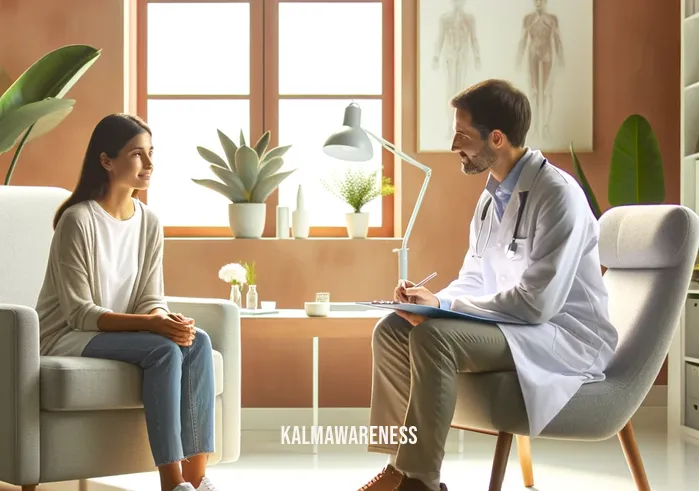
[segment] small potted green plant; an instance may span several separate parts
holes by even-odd
[[[210,169],[221,181],[210,179],[192,179],[193,182],[217,192],[229,199],[229,222],[234,238],[261,238],[264,229],[266,213],[266,199],[295,169],[279,173],[284,164],[282,157],[291,146],[281,146],[269,149],[270,131],[265,132],[253,147],[247,145],[242,129],[238,146],[229,137],[217,129],[220,142],[225,154],[225,160],[213,151],[200,146],[197,149],[201,157],[211,164]]]
[[[364,206],[377,198],[394,194],[395,190],[390,178],[380,175],[381,169],[371,172],[353,167],[349,167],[344,174],[335,176],[332,181],[322,180],[323,184],[328,191],[351,207],[353,211],[346,214],[346,224],[349,238],[366,238],[368,234],[369,222],[369,213],[361,211]]]

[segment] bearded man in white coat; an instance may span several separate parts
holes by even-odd
[[[455,409],[457,374],[516,370],[523,395],[532,438],[538,435],[584,384],[604,380],[604,372],[616,349],[618,335],[608,316],[608,294],[603,282],[598,249],[599,227],[582,189],[572,176],[551,164],[540,152],[524,146],[532,115],[527,96],[504,80],[487,80],[456,95],[451,102],[454,109],[454,136],[452,149],[460,158],[463,174],[473,175],[489,171],[487,182],[471,221],[469,247],[457,278],[437,294],[406,281],[395,288],[393,300],[449,309],[491,319],[492,323],[455,319],[431,319],[405,312],[392,313],[378,322],[373,335],[373,379],[370,424],[378,427],[415,426],[417,439],[400,445],[372,444],[368,450],[389,454],[387,466],[361,490],[366,491],[447,491],[440,477],[445,443]]]

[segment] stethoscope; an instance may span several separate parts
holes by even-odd
[[[512,260],[515,258],[518,247],[516,242],[529,191],[524,191],[519,193],[520,197],[516,221],[511,243],[506,247],[505,254],[508,259]],[[476,257],[482,258],[490,240],[492,230],[493,216],[493,212],[490,213],[488,232],[485,244],[479,253],[479,248],[485,220],[488,214],[493,198],[489,197],[484,206],[481,215],[481,222],[477,236],[476,242],[475,253]],[[544,159],[537,173],[548,163],[547,159]]]

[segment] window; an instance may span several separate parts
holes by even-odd
[[[393,157],[375,142],[372,161],[350,164],[327,157],[321,149],[326,138],[341,126],[345,106],[354,101],[362,107],[362,126],[387,139],[393,140],[393,0],[300,1],[296,0],[142,0],[139,18],[140,30],[141,76],[139,82],[139,111],[154,130],[156,176],[144,200],[158,212],[168,236],[229,236],[227,202],[224,197],[191,181],[195,178],[215,178],[208,163],[196,152],[199,145],[224,156],[217,134],[218,129],[237,142],[241,131],[251,145],[268,129],[271,133],[270,146],[289,145],[283,170],[297,169],[267,200],[267,220],[274,222],[276,204],[295,210],[297,187],[302,183],[312,222],[311,236],[345,236],[345,213],[353,211],[326,190],[322,183],[352,165],[393,178]],[[393,233],[393,196],[376,199],[362,210],[370,213],[370,236],[389,236]]]

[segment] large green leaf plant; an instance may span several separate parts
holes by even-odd
[[[612,207],[639,204],[662,204],[665,199],[665,189],[662,157],[656,137],[649,122],[642,116],[635,114],[628,117],[619,128],[614,142],[608,184],[608,201]],[[571,143],[570,150],[575,171],[586,195],[592,211],[598,220],[601,216],[602,212]]]
[[[0,97],[0,154],[8,152],[19,142],[3,184],[8,186],[24,145],[29,142],[49,132],[59,125],[73,109],[76,100],[62,98],[94,63],[101,54],[101,50],[85,45],[69,45],[57,49],[45,55],[26,70]]]
[[[238,145],[220,130],[217,130],[219,139],[225,155],[225,159],[214,152],[204,147],[198,146],[197,151],[202,158],[211,164],[210,169],[220,180],[206,179],[191,179],[195,183],[219,193],[234,203],[263,203],[282,182],[297,169],[279,172],[284,164],[283,157],[289,149],[290,145],[268,149],[270,138],[270,131],[265,132],[253,147],[248,146],[241,129]]]

